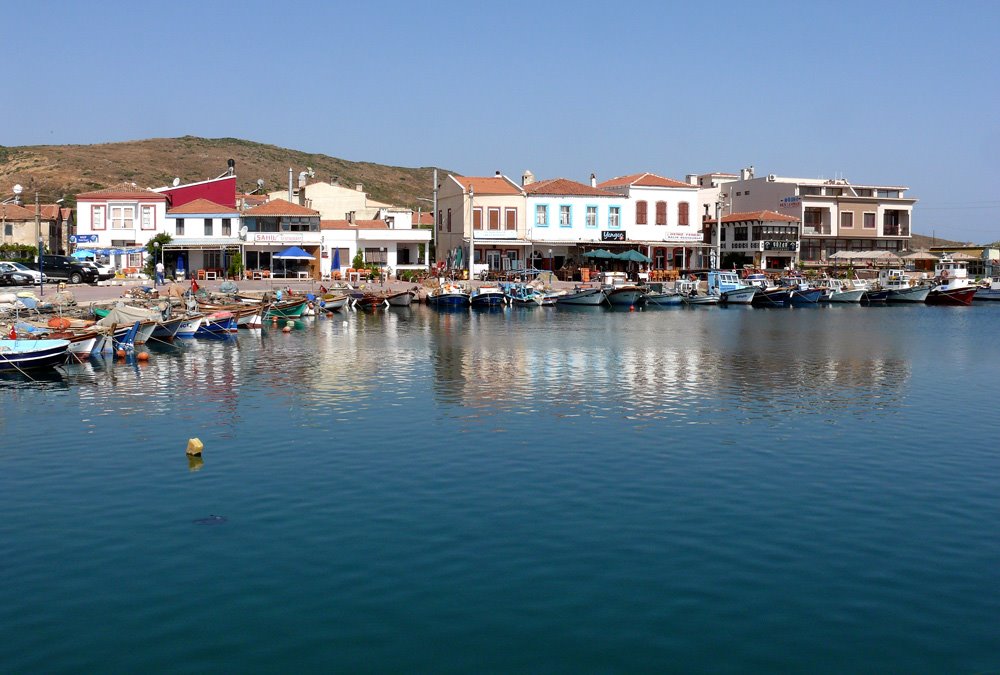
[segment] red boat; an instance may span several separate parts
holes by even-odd
[[[945,253],[935,266],[935,276],[938,283],[932,289],[926,299],[926,304],[939,305],[971,305],[978,288],[969,282],[965,263],[954,260]]]

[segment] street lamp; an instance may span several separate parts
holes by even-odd
[[[44,296],[44,288],[43,284],[44,274],[43,249],[43,239],[39,235],[38,242],[39,277],[40,296]]]
[[[152,242],[154,250],[154,287],[160,282],[158,274],[157,265],[159,258],[160,242],[155,240]]]
[[[554,272],[554,265],[553,252],[551,248],[548,249],[549,265],[549,270],[550,272]]]

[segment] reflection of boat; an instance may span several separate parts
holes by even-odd
[[[945,254],[935,265],[935,276],[939,283],[933,287],[926,298],[927,304],[970,305],[977,292],[977,287],[969,282],[965,263],[953,260]]]
[[[470,294],[459,285],[451,283],[446,283],[441,286],[432,290],[428,294],[427,299],[428,305],[444,307],[448,306],[453,307],[463,307],[469,305],[470,299]]]
[[[902,270],[896,269],[880,270],[878,281],[879,288],[888,292],[886,302],[905,302],[924,303],[931,289],[929,286],[913,285],[911,281],[911,277]]]
[[[51,367],[65,363],[70,342],[66,340],[48,339],[2,339],[0,343],[0,371],[17,371],[35,368]]]
[[[557,305],[573,305],[594,306],[599,305],[605,302],[605,297],[603,289],[599,287],[591,288],[576,288],[573,292],[569,292],[557,298],[556,301]]]
[[[477,308],[494,307],[503,306],[506,302],[503,291],[499,287],[493,286],[480,286],[472,291],[470,298],[471,307]]]
[[[755,286],[743,283],[736,272],[719,270],[708,272],[708,295],[718,296],[724,304],[751,304],[758,289]]]

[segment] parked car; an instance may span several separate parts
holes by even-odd
[[[114,268],[109,265],[90,260],[80,261],[85,265],[92,267],[97,270],[98,276],[98,281],[103,281],[109,279],[114,278],[115,272]]]
[[[30,268],[19,262],[14,262],[2,261],[0,264],[0,284],[5,285],[31,285],[38,284],[40,277],[42,282],[48,282],[48,276]]]
[[[47,254],[42,256],[42,270],[46,276],[54,280],[65,280],[71,283],[96,283],[99,278],[98,270],[94,267],[82,263],[68,256]],[[37,271],[39,266],[37,262],[27,266]]]

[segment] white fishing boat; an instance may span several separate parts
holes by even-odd
[[[901,302],[924,303],[931,290],[931,286],[915,285],[910,275],[900,269],[884,269],[879,272],[878,284],[881,289],[887,292],[886,302]]]
[[[603,289],[599,287],[593,287],[583,288],[577,287],[572,292],[568,292],[556,299],[556,305],[585,306],[598,306],[606,301]]]
[[[742,281],[737,273],[733,271],[713,270],[708,273],[708,295],[718,297],[720,301],[726,304],[751,304],[758,290],[757,286],[746,284]]]
[[[853,288],[844,280],[833,278],[825,280],[824,287],[826,290],[826,294],[822,299],[827,302],[840,303],[860,303],[866,291],[866,288]]]
[[[18,372],[29,369],[36,368],[51,367],[65,363],[70,342],[66,340],[50,339],[1,339],[0,344],[0,371],[13,371]]]
[[[980,282],[973,300],[980,301],[1000,301],[1000,276],[993,276]]]

